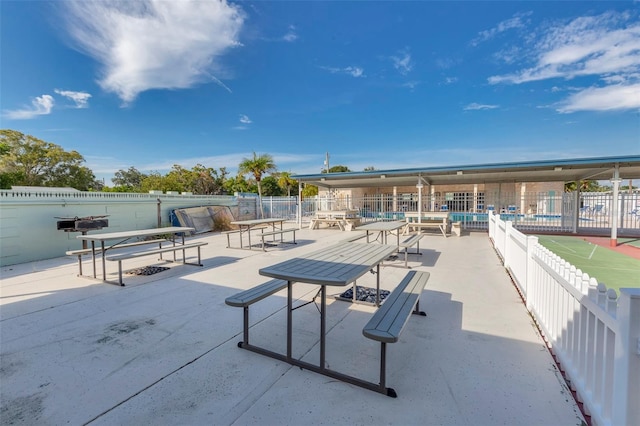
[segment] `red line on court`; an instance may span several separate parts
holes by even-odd
[[[620,243],[614,247],[610,246],[610,237],[581,237],[586,241],[606,248],[639,260],[640,260],[640,248],[628,244]]]

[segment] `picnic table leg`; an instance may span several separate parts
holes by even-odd
[[[386,386],[386,342],[381,342],[380,367],[380,388],[385,390]],[[387,391],[389,396],[396,397],[394,389],[390,389],[391,392]]]
[[[124,284],[122,278],[122,260],[118,260],[118,272],[119,282],[120,286],[124,286]]]
[[[95,245],[95,241],[92,240],[91,242],[92,246],[92,254],[93,270],[93,274],[94,280],[96,277],[96,260]]]
[[[376,307],[380,307],[380,265],[379,263],[376,267]]]
[[[287,358],[288,362],[291,362],[292,356],[292,313],[293,309],[292,304],[293,297],[292,296],[292,289],[293,285],[292,281],[288,281],[287,307]]]
[[[325,369],[325,355],[326,341],[325,337],[326,329],[326,286],[322,285],[321,288],[321,320],[320,343],[320,369],[323,370]]]
[[[249,307],[244,305],[243,310],[243,343],[246,345],[250,344],[249,343]]]
[[[102,262],[103,277],[103,281],[106,281],[106,271],[105,252],[104,241],[101,241]]]

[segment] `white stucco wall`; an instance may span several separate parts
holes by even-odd
[[[178,208],[211,205],[219,205],[232,206],[237,212],[238,198],[231,196],[204,196],[161,194],[132,194],[85,192],[70,190],[52,190],[45,188],[16,189],[0,191],[0,266],[4,266],[32,261],[64,256],[66,251],[82,248],[82,242],[75,237],[81,233],[57,230],[57,217],[80,217],[108,215],[109,227],[102,230],[89,232],[113,232],[158,227],[158,205],[160,213],[160,226],[170,226],[170,212]]]

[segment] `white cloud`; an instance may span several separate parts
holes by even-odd
[[[328,71],[333,74],[346,74],[356,78],[365,77],[363,69],[359,67],[355,66],[349,66],[344,68],[330,67],[324,67],[320,67],[320,68]]]
[[[525,13],[517,13],[511,18],[503,21],[493,28],[479,32],[478,36],[470,42],[472,46],[476,46],[482,42],[492,39],[497,35],[511,29],[522,28],[525,26],[525,18],[531,15],[532,12],[527,12]]]
[[[41,115],[49,115],[55,103],[53,96],[44,94],[32,100],[32,107],[28,107],[18,110],[9,110],[4,112],[4,116],[10,119],[31,119]]]
[[[295,26],[291,25],[291,27],[290,25],[288,31],[282,38],[282,40],[288,42],[293,42],[297,40],[298,36],[295,30],[296,30]]]
[[[251,124],[252,122],[252,121],[247,115],[241,114],[239,117],[239,121],[244,124]]]
[[[595,87],[584,89],[569,96],[557,109],[558,112],[565,113],[569,113],[579,111],[606,111],[615,110],[640,109],[640,83],[636,84],[622,85],[614,85],[603,87]]]
[[[88,93],[82,92],[69,91],[56,89],[55,88],[54,92],[60,95],[68,98],[74,101],[76,105],[76,108],[88,108],[88,101],[92,95]]]
[[[410,90],[414,90],[420,83],[421,85],[420,81],[409,81],[403,84],[402,83],[402,87],[409,88]]]
[[[238,39],[245,17],[239,6],[222,1],[187,1],[143,0],[126,2],[102,1],[74,1],[60,2],[66,9],[65,17],[69,33],[78,46],[102,65],[102,71],[99,83],[104,90],[115,93],[126,103],[133,101],[140,93],[150,89],[167,89],[188,88],[204,81],[214,81],[229,90],[213,73],[224,73],[220,58],[227,50],[241,45]]]
[[[475,103],[471,103],[464,107],[463,110],[467,111],[474,110],[484,110],[495,109],[499,107],[498,105],[481,104]]]
[[[393,56],[390,58],[392,61],[395,69],[399,71],[402,75],[406,75],[412,70],[413,66],[411,59],[411,55],[408,48],[400,51],[398,56]]]
[[[490,84],[506,83],[511,84],[519,84],[550,79],[575,79],[579,77],[596,77],[600,79],[602,87],[581,88],[561,103],[560,112],[571,112],[581,110],[589,110],[596,111],[637,108],[638,99],[637,84],[640,79],[640,24],[635,13],[607,12],[597,16],[584,16],[565,23],[556,23],[547,27],[539,38],[533,37],[528,40],[529,45],[522,49],[515,49],[511,52],[529,52],[519,59],[526,61],[533,57],[533,64],[510,74],[491,76],[488,80]]]

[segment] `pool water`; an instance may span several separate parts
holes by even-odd
[[[531,215],[503,213],[500,216],[501,220],[505,221],[520,222],[546,222],[559,221],[563,217],[560,215],[546,214],[539,214]],[[450,213],[450,220],[453,222],[488,222],[488,213],[451,212]],[[363,217],[391,220],[404,220],[404,212],[381,212],[363,211]],[[584,218],[580,218],[580,221],[589,221],[592,219]],[[427,216],[429,212],[425,212],[425,216]]]

